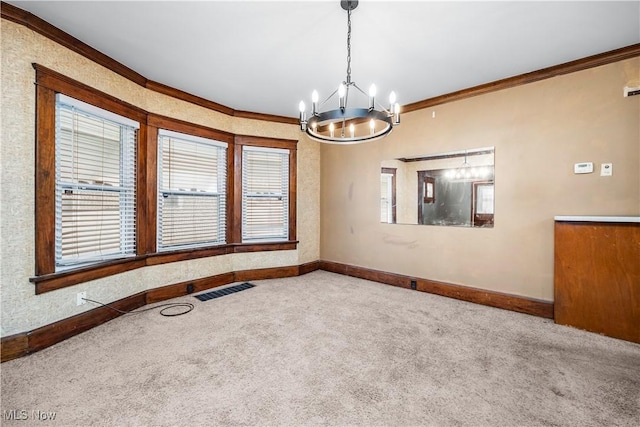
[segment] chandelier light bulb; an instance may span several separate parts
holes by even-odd
[[[393,108],[395,103],[396,103],[396,95],[394,91],[392,91],[389,96],[389,101],[391,108],[392,111],[390,112],[393,112]]]
[[[340,84],[339,89],[338,87],[339,105],[340,110],[344,110],[346,106],[346,101],[345,97],[346,93],[346,87],[344,84]]]
[[[306,129],[306,120],[305,105],[303,101],[300,101],[299,105],[300,115],[299,120],[301,129],[304,130]]]
[[[312,93],[312,110],[311,114],[314,115],[316,115],[317,109],[317,105],[319,97],[318,93],[315,89]]]
[[[369,89],[369,109],[370,111],[374,109],[375,109],[375,102],[376,90],[376,86],[373,84],[372,84]]]
[[[350,137],[353,138],[354,138],[355,134],[355,127],[353,123],[352,124],[351,123],[349,127],[350,133]]]
[[[370,128],[370,132],[373,136],[373,134],[375,130],[375,120],[373,119],[371,119],[369,124]]]
[[[334,123],[330,123],[329,128],[330,131],[330,135],[333,139],[334,135],[335,127]]]
[[[399,103],[395,103],[394,106],[394,124],[399,124],[400,122],[400,107]]]

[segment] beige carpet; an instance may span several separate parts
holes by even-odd
[[[319,271],[301,277],[253,282],[257,287],[203,303],[190,296],[174,300],[194,302],[195,310],[185,316],[166,318],[154,311],[120,318],[38,353],[1,365],[3,426],[77,426],[324,425],[553,426],[639,426],[640,417],[640,345],[556,325],[553,321]],[[33,417],[55,411],[55,420],[41,421]],[[27,420],[9,420],[11,412]]]

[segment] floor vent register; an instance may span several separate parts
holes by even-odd
[[[241,284],[222,289],[200,294],[194,296],[201,301],[206,301],[242,291],[248,289],[255,287],[253,284],[246,282]]]

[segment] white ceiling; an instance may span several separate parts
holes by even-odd
[[[322,98],[328,96],[346,76],[346,14],[338,0],[320,1],[14,1],[7,2],[34,14],[150,79],[238,110],[296,117],[301,98],[308,104],[312,90],[317,89]],[[640,1],[498,2],[365,1],[352,14],[352,80],[365,90],[374,82],[383,98],[394,89],[402,105],[619,48],[640,42]]]

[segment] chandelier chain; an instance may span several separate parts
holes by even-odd
[[[348,17],[348,21],[347,44],[347,76],[346,83],[350,83],[351,81],[351,11],[350,7],[347,11]]]

